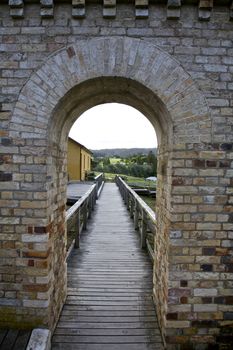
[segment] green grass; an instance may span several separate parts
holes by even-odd
[[[110,157],[112,158],[108,158],[110,159],[110,163],[113,164],[121,163],[122,161],[122,159],[113,157]]]
[[[140,195],[140,196],[147,205],[155,212],[155,206],[156,198],[153,198],[148,196],[144,196]]]
[[[132,184],[138,185],[144,187],[155,188],[156,186],[154,181],[145,180],[144,178],[136,177],[131,176],[122,174],[117,174],[120,176],[124,179],[124,181],[128,183],[129,185]],[[115,178],[116,174],[109,173],[105,173],[104,172],[106,181],[113,182],[115,181]]]

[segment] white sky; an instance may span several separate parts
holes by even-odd
[[[134,108],[126,105],[115,103],[109,103],[96,106],[83,113],[73,125],[70,131],[69,136],[90,149],[117,148],[132,148],[136,147],[141,148],[157,147],[157,141],[155,131],[152,125],[144,115]]]

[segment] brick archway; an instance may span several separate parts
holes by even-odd
[[[201,92],[188,74],[176,60],[155,46],[145,41],[131,38],[100,38],[80,41],[53,54],[30,78],[20,92],[12,117],[10,127],[10,137],[26,141],[16,150],[15,159],[16,164],[20,164],[19,171],[22,176],[19,181],[20,189],[25,190],[25,198],[22,198],[23,205],[30,209],[30,213],[23,218],[15,217],[19,232],[19,241],[25,249],[23,264],[20,270],[25,277],[22,280],[22,288],[27,291],[21,295],[18,301],[18,305],[25,320],[30,316],[31,322],[53,327],[57,319],[66,294],[65,229],[64,219],[65,209],[66,169],[65,159],[66,149],[65,142],[70,128],[75,119],[83,112],[96,104],[116,101],[134,106],[146,115],[157,131],[159,142],[159,168],[157,210],[158,221],[155,248],[156,261],[154,268],[154,295],[157,306],[159,321],[163,331],[170,328],[173,336],[173,329],[191,328],[189,317],[180,320],[178,316],[181,296],[192,295],[192,287],[181,288],[180,281],[190,279],[188,266],[182,271],[176,268],[185,255],[183,250],[185,246],[189,247],[189,242],[184,243],[183,231],[190,232],[196,230],[196,224],[191,217],[184,218],[183,213],[199,211],[195,204],[187,203],[185,198],[199,191],[193,180],[197,174],[194,161],[198,156],[196,149],[203,149],[202,142],[211,142],[211,123],[207,104]],[[166,321],[169,313],[177,314],[174,321]],[[27,199],[27,191],[33,192],[33,196]],[[19,158],[25,154],[30,154],[31,158],[27,157]]]

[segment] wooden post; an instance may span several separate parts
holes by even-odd
[[[134,226],[135,230],[138,230],[139,226],[138,221],[139,223],[139,210],[137,201],[135,199],[134,208]]]
[[[78,210],[76,218],[75,231],[76,231],[75,234],[75,241],[74,248],[77,248],[75,249],[79,248],[80,244],[80,228],[81,224],[80,219],[80,210]]]
[[[125,194],[126,192],[126,206],[128,210],[129,208],[129,193],[126,189]]]
[[[87,226],[88,210],[88,201],[86,200],[83,206],[83,229],[86,230]]]
[[[126,202],[127,208],[129,211],[130,203],[130,195],[128,191],[126,192],[127,194],[127,198]]]
[[[92,193],[92,209],[93,211],[96,203],[97,194],[96,190],[97,192],[97,187],[95,187],[94,191]]]
[[[146,240],[147,224],[147,218],[146,213],[143,209],[142,212],[142,218],[141,235],[141,247],[142,249],[146,247]]]
[[[87,217],[90,218],[92,213],[92,193],[89,198],[87,200],[87,208],[88,210]]]
[[[95,188],[95,192],[94,190],[95,194],[94,196],[95,198],[95,203],[98,198],[98,187],[96,184]]]
[[[132,195],[131,194],[130,205],[130,217],[133,218],[134,212],[134,203],[135,201]]]
[[[123,199],[125,202],[125,192],[123,187],[121,183],[119,183],[120,187],[120,191]]]

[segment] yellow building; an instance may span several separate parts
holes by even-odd
[[[69,137],[68,140],[68,148],[67,163],[68,177],[69,181],[76,180],[85,180],[85,176],[87,172],[91,170],[91,159],[92,155],[91,151],[87,149],[87,148],[76,141]]]

